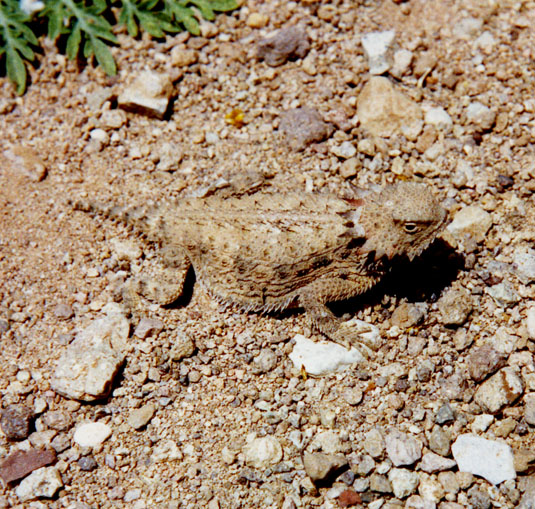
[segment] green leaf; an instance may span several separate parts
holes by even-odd
[[[37,39],[27,25],[30,21],[30,17],[20,10],[19,3],[15,0],[0,0],[0,56],[4,56],[7,76],[16,86],[16,90],[19,95],[25,92],[27,81],[27,71],[25,61],[34,61],[35,55],[32,46],[36,46],[38,43]]]
[[[234,0],[211,0],[210,3],[211,8],[215,11],[220,12],[227,12],[235,9],[238,7],[238,3]]]
[[[204,18],[211,21],[215,18],[215,16],[214,12],[210,6],[210,2],[207,0],[191,0],[191,3],[199,8],[199,10]]]
[[[17,85],[16,90],[18,95],[20,95],[24,92],[26,88],[27,74],[26,68],[22,59],[18,53],[15,50],[7,48],[7,58],[6,67],[7,75],[11,81]]]
[[[75,23],[74,28],[67,41],[66,52],[68,59],[73,60],[78,54],[81,41],[82,37],[80,27],[78,23]]]
[[[113,57],[108,47],[101,40],[97,39],[93,39],[92,44],[94,53],[97,60],[107,74],[111,76],[116,75],[117,71],[115,62]]]

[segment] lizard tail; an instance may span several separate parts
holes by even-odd
[[[154,236],[160,227],[159,223],[160,219],[155,206],[151,203],[143,206],[129,207],[110,204],[82,199],[69,200],[69,205],[75,210],[82,211],[97,216],[102,216],[129,226],[141,233],[150,237]]]

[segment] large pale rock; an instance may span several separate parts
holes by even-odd
[[[493,484],[499,484],[504,481],[515,479],[516,475],[512,450],[507,444],[500,442],[489,440],[470,434],[464,434],[459,436],[452,446],[452,452],[460,472],[468,472],[482,477]]]
[[[480,207],[476,205],[472,205],[464,208],[456,213],[452,221],[448,226],[447,229],[457,240],[462,241],[465,237],[469,235],[477,242],[482,242],[493,223],[491,215]]]
[[[393,86],[389,79],[382,77],[376,76],[371,78],[362,90],[358,98],[357,112],[358,118],[364,130],[375,136],[389,137],[395,134],[402,134],[410,140],[415,140],[422,131],[423,123],[423,115],[420,107]]]
[[[89,326],[79,333],[61,357],[59,361],[51,383],[52,389],[63,396],[74,399],[86,401],[92,401],[106,397],[109,393],[114,379],[125,359],[125,348],[130,326],[128,321],[116,306],[110,306],[106,317],[94,320]]]
[[[26,478],[22,480],[15,490],[15,492],[19,499],[23,502],[43,497],[46,498],[52,498],[55,494],[63,485],[62,479],[58,470],[54,467],[43,467],[36,470]]]
[[[355,347],[348,350],[343,346],[336,343],[323,341],[319,342],[315,342],[301,335],[295,335],[295,347],[289,356],[295,367],[298,369],[304,368],[308,374],[318,376],[343,371],[353,364],[365,360],[364,356]],[[370,327],[370,332],[364,332],[363,335],[375,343],[379,341],[379,332],[377,327],[360,322]]]

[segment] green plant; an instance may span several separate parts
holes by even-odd
[[[7,76],[15,83],[18,95],[25,92],[27,84],[27,65],[35,59],[35,49],[39,46],[38,37],[46,33],[48,37],[56,42],[65,41],[65,53],[69,59],[76,59],[81,53],[86,60],[93,57],[109,76],[116,74],[116,64],[108,46],[117,43],[113,30],[114,25],[119,24],[126,26],[129,35],[136,38],[141,28],[155,38],[162,38],[167,33],[175,33],[185,29],[194,35],[200,35],[199,18],[214,20],[216,12],[223,12],[235,9],[238,5],[235,0],[46,0],[42,2],[35,0],[4,0],[0,0],[0,62],[4,63]]]

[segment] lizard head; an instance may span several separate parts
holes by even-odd
[[[412,260],[428,247],[445,225],[446,212],[440,205],[427,186],[423,184],[406,182],[401,182],[388,186],[379,193],[368,195],[360,211],[358,222],[364,228],[366,241],[361,249],[368,252],[375,251],[375,259],[385,257],[391,259],[397,256],[404,256]]]

